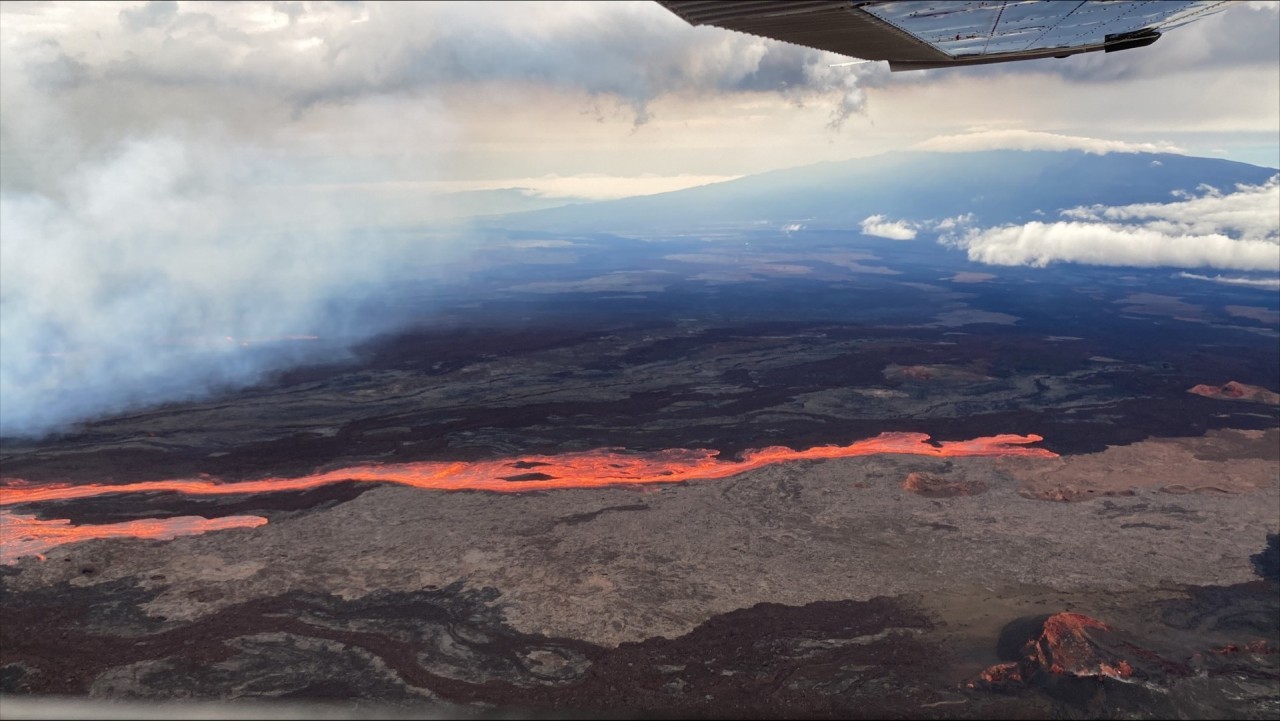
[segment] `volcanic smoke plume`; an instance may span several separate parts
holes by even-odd
[[[445,247],[425,230],[412,235],[394,232],[365,209],[339,208],[308,192],[292,152],[306,154],[305,137],[285,120],[245,124],[236,115],[251,108],[272,119],[279,107],[180,94],[169,81],[155,97],[93,66],[96,50],[60,65],[47,57],[60,43],[17,31],[28,18],[6,16],[6,28],[14,31],[0,46],[2,164],[0,184],[0,436],[40,436],[82,421],[156,403],[185,400],[260,380],[264,373],[308,360],[338,356],[343,349],[397,323],[385,310],[371,315],[365,303],[398,277],[433,282]],[[448,125],[443,121],[414,124],[415,137],[429,143]],[[433,218],[431,203],[417,200],[414,208]],[[340,171],[347,159],[332,161]],[[113,39],[97,39],[104,49]]]
[[[245,189],[264,163],[250,152],[225,145],[201,146],[189,140],[162,138],[124,143],[112,157],[77,167],[55,188],[34,192],[0,192],[0,387],[0,436],[41,435],[78,421],[152,403],[199,397],[219,388],[255,382],[267,371],[333,353],[396,322],[380,312],[375,319],[361,313],[362,303],[399,272],[429,275],[423,268],[441,257],[426,240],[385,233],[365,237],[347,220],[317,207],[275,208]]]
[[[457,170],[457,95],[491,113],[484,96],[506,97],[513,90],[580,99],[587,111],[617,104],[643,126],[652,103],[667,95],[773,94],[796,101],[829,100],[834,125],[864,108],[863,84],[888,72],[873,66],[833,70],[831,54],[745,35],[702,31],[651,3],[564,7],[514,2],[496,13],[490,7],[460,3],[231,7],[212,13],[167,2],[64,17],[58,8],[15,9],[5,17],[5,41],[0,44],[0,236],[0,436],[37,436],[127,409],[196,397],[259,380],[263,373],[348,346],[397,323],[385,311],[360,313],[361,301],[388,292],[387,280],[436,281],[459,274],[440,263],[466,251],[460,238],[447,230],[428,243],[423,227],[440,228],[438,206],[418,192],[407,202],[383,184],[434,182]],[[243,339],[315,334],[327,342],[244,348]]]
[[[431,462],[355,466],[298,477],[226,483],[206,478],[151,481],[114,485],[28,484],[19,479],[0,479],[0,507],[119,494],[170,492],[198,497],[297,491],[348,481],[397,484],[439,491],[473,490],[502,493],[674,483],[700,479],[720,479],[777,463],[886,454],[905,454],[935,457],[1008,456],[1056,458],[1052,451],[1028,446],[1044,439],[1036,435],[1003,435],[931,444],[929,435],[917,433],[888,433],[844,446],[820,446],[801,451],[775,446],[744,453],[741,461],[720,460],[712,450],[672,449],[650,454],[628,454],[615,449],[475,462]],[[63,520],[43,521],[5,511],[0,514],[0,563],[11,563],[21,556],[37,554],[62,544],[94,538],[128,536],[148,538],[168,538],[230,528],[258,526],[267,520],[256,516],[238,516],[210,521],[198,517],[76,527]]]

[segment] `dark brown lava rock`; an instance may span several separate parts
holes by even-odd
[[[988,487],[983,481],[977,480],[952,479],[924,472],[911,472],[902,483],[903,489],[925,497],[934,498],[977,495],[987,491]]]

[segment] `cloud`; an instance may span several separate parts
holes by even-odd
[[[1097,223],[1063,222],[1050,223],[1033,222],[1020,226],[1010,226],[972,231],[957,243],[966,249],[970,260],[995,265],[1025,265],[1043,268],[1055,261],[1107,266],[1211,268],[1280,271],[1280,246],[1267,240],[1236,240],[1221,234],[1172,236],[1149,228],[1116,226]]]
[[[174,0],[152,0],[139,7],[128,7],[120,11],[119,15],[122,26],[131,32],[138,32],[147,28],[163,27],[169,25],[178,16],[178,3]]]
[[[913,240],[917,234],[915,224],[904,221],[892,221],[883,215],[872,215],[862,221],[861,226],[861,232],[865,235],[877,236],[895,240]]]
[[[638,176],[619,176],[599,174],[587,174],[567,176],[552,174],[546,176],[505,179],[489,181],[444,181],[426,184],[428,188],[457,191],[508,188],[520,188],[533,197],[590,200],[606,200],[664,193],[737,179],[741,176],[683,174],[668,176],[650,174]]]
[[[861,222],[862,234],[898,240],[914,240],[920,230],[942,231],[947,232],[967,227],[972,224],[975,218],[974,213],[965,213],[939,220],[930,219],[921,221],[889,220],[887,216],[879,214],[870,216]]]
[[[825,96],[836,98],[827,127],[832,130],[839,130],[847,120],[854,115],[863,113],[866,109],[867,97],[864,87],[875,87],[885,84],[887,72],[882,63],[872,63],[835,67],[825,61],[804,64],[805,84],[796,89],[802,91],[807,89]],[[793,90],[792,95],[798,99],[803,97],[803,92],[797,93]]]
[[[971,228],[962,237],[944,236],[939,242],[965,248],[971,260],[996,265],[1025,265],[1044,267],[1056,261],[1096,265],[1149,267],[1218,268],[1235,270],[1280,272],[1280,175],[1259,186],[1237,186],[1234,193],[1224,194],[1211,187],[1202,191],[1203,195],[1164,204],[1140,204],[1110,207],[1098,205],[1061,211],[1070,220],[1050,223],[1038,222],[983,229]]]
[[[949,231],[969,225],[974,221],[975,217],[973,213],[967,213],[945,218],[932,224],[932,229],[936,231]]]
[[[1280,290],[1280,278],[1262,278],[1234,277],[1218,275],[1210,276],[1182,272],[1177,275],[1181,278],[1199,280],[1225,284]]]
[[[1111,207],[1098,205],[1068,209],[1061,212],[1062,216],[1076,220],[1115,222],[1141,221],[1146,228],[1170,235],[1225,234],[1231,237],[1276,240],[1280,235],[1280,175],[1259,186],[1238,186],[1235,192],[1225,195],[1216,188],[1200,186],[1201,196],[1195,197],[1183,192],[1179,196],[1187,199],[1170,203],[1148,203]]]
[[[919,143],[914,148],[918,150],[940,152],[966,152],[1001,149],[1024,150],[1047,150],[1054,151],[1077,150],[1100,155],[1114,152],[1125,153],[1183,153],[1183,149],[1168,143],[1136,143],[1017,129],[994,129],[973,131],[961,134],[937,136]]]
[[[963,235],[944,234],[938,242],[966,249],[969,259],[987,264],[1044,267],[1057,261],[1106,266],[1216,268],[1247,271],[1280,272],[1280,175],[1259,186],[1238,185],[1233,193],[1225,194],[1212,187],[1200,187],[1201,196],[1179,195],[1182,200],[1166,203],[1078,207],[1061,211],[1066,221],[968,229]]]
[[[831,102],[834,126],[866,106],[860,80],[888,74],[880,66],[830,68],[842,56],[712,27],[693,27],[653,2],[585,3],[494,2],[490,3],[248,4],[191,9],[174,3],[154,2],[117,11],[116,16],[85,13],[76,26],[61,26],[11,11],[17,54],[31,59],[33,47],[52,38],[59,46],[51,58],[40,60],[46,83],[81,86],[109,82],[154,88],[201,88],[211,93],[227,87],[281,100],[302,111],[316,104],[349,102],[378,94],[432,92],[455,86],[484,86],[497,93],[509,86],[580,93],[583,98],[610,97],[632,108],[637,125],[647,122],[652,101],[669,94],[777,93],[796,102]],[[74,60],[78,72],[58,68]]]

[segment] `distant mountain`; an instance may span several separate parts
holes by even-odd
[[[802,223],[808,228],[855,228],[870,215],[925,220],[973,213],[978,223],[988,224],[1058,218],[1059,209],[1095,204],[1113,205],[1173,201],[1172,190],[1193,191],[1203,183],[1229,192],[1237,184],[1266,183],[1278,170],[1225,160],[1157,153],[1117,153],[1094,155],[1078,151],[1033,151],[999,150],[963,153],[899,152],[839,162],[828,162],[760,174],[726,182],[662,194],[555,208],[504,216],[487,221],[507,228],[586,232],[690,229],[756,223],[768,226]]]
[[[480,215],[520,213],[556,207],[583,201],[576,198],[550,198],[533,195],[523,188],[502,188],[437,194],[430,197],[436,216],[443,218],[456,218]]]

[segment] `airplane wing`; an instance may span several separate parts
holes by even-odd
[[[892,71],[938,68],[1065,56],[1096,51],[1113,51],[1145,46],[1157,41],[1163,31],[1223,10],[1226,0],[1163,0],[1159,2],[1120,0],[1024,0],[1020,1],[872,0],[658,0],[661,4],[692,25],[711,25],[862,59],[888,61]]]

